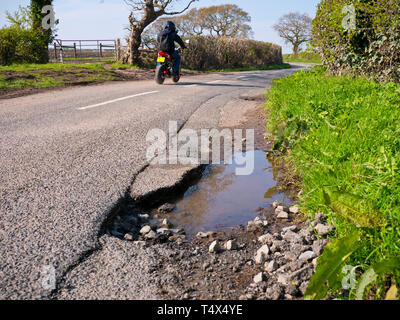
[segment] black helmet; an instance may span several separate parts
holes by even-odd
[[[171,21],[167,21],[165,28],[166,29],[168,29],[173,32],[176,31],[176,27],[174,23]]]

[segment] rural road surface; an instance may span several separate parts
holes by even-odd
[[[120,199],[124,197],[133,179],[146,165],[146,134],[150,129],[159,128],[167,131],[169,119],[183,124],[205,104],[221,107],[245,92],[258,90],[262,92],[270,84],[272,79],[281,77],[299,70],[300,66],[287,70],[210,74],[183,78],[181,83],[175,85],[168,81],[161,87],[150,81],[115,83],[51,91],[34,95],[0,101],[0,299],[47,299],[52,291],[42,287],[44,266],[50,265],[54,266],[58,283],[74,267],[97,246],[99,233],[102,224]]]

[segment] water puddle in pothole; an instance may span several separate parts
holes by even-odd
[[[265,208],[275,200],[286,205],[290,205],[291,201],[284,193],[278,190],[277,185],[277,177],[278,171],[268,160],[265,152],[261,151],[255,151],[254,156],[255,164],[253,174],[241,176],[236,175],[236,169],[242,166],[237,166],[233,160],[233,164],[210,165],[203,174],[203,176],[199,183],[189,188],[182,197],[175,202],[177,208],[168,215],[168,219],[175,225],[184,228],[188,237],[191,238],[201,231],[222,231],[241,225],[247,225],[247,222],[254,219],[258,215],[257,208]],[[234,160],[238,155],[233,155]]]

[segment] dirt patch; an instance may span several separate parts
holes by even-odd
[[[180,243],[177,248],[176,243],[168,243],[168,248],[176,251],[176,258],[172,261],[163,261],[163,270],[168,270],[168,274],[160,272],[159,277],[167,280],[157,293],[166,299],[203,299],[208,300],[212,299],[231,300],[261,298],[252,293],[248,289],[253,282],[254,276],[264,268],[255,264],[254,257],[255,253],[261,246],[257,239],[265,233],[275,234],[281,232],[284,227],[294,225],[289,220],[285,222],[277,221],[273,208],[259,210],[259,214],[269,222],[268,228],[263,228],[249,233],[243,225],[228,232],[218,232],[207,238],[203,239],[196,238],[193,242]],[[231,239],[238,244],[238,249],[233,251],[223,250],[217,254],[209,253],[209,245],[217,239],[222,245]],[[260,288],[264,293],[268,286],[265,282]]]

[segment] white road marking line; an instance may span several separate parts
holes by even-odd
[[[77,110],[85,110],[101,106],[117,102],[125,100],[136,97],[152,94],[160,92],[158,91],[152,91],[150,92],[146,92],[129,96],[124,97],[108,101],[101,103],[96,104],[87,106],[85,107],[77,108]]]
[[[188,85],[184,87],[186,88],[199,86],[196,84],[191,84],[193,85]]]

